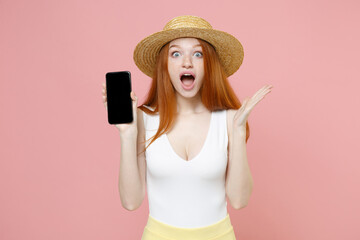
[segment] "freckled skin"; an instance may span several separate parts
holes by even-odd
[[[179,38],[181,39],[176,39],[170,42],[169,48],[168,61],[168,69],[172,84],[176,90],[178,97],[190,98],[197,97],[200,88],[203,82],[204,74],[204,64],[203,60],[202,49],[199,42],[196,38]],[[182,71],[192,71],[196,75],[195,84],[194,88],[190,90],[185,90],[181,85],[181,80],[179,76]],[[178,46],[171,47],[176,44]]]
[[[200,43],[196,38],[181,38],[170,41],[168,59],[168,69],[171,81],[176,91],[176,95],[178,108],[178,114],[171,131],[166,134],[174,151],[182,158],[188,161],[195,157],[200,151],[203,145],[209,129],[211,113],[202,103],[199,91],[202,85],[204,78],[204,66],[202,50]],[[190,71],[195,74],[195,86],[190,90],[185,90],[181,84],[180,73],[184,71]],[[178,46],[171,47],[176,44]]]

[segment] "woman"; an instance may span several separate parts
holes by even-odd
[[[136,46],[134,53],[134,61],[141,71],[153,79],[147,98],[141,107],[137,107],[137,98],[132,91],[134,119],[133,123],[116,125],[120,132],[121,144],[121,157],[119,179],[119,190],[123,206],[129,210],[135,210],[141,205],[147,189],[149,204],[149,218],[142,236],[142,240],[189,239],[203,240],[208,239],[226,240],[236,239],[227,209],[226,195],[233,208],[238,209],[246,206],[252,191],[253,182],[246,156],[246,143],[249,137],[249,127],[247,121],[249,114],[253,108],[271,89],[271,85],[264,86],[252,97],[240,103],[228,82],[227,77],[237,71],[243,61],[243,48],[239,41],[230,34],[213,29],[209,23],[201,18],[193,16],[179,16],[168,22],[162,31],[155,33],[144,39]],[[103,100],[106,107],[106,88],[103,84]]]

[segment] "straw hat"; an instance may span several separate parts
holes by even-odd
[[[242,63],[244,55],[243,48],[240,42],[233,36],[225,32],[213,29],[211,25],[205,20],[196,16],[185,15],[183,16],[175,17],[166,24],[162,31],[153,34],[145,38],[137,44],[133,56],[135,63],[141,71],[150,77],[153,77],[153,72],[155,68],[156,58],[159,53],[161,48],[167,43],[175,39],[185,37],[192,37],[204,40],[211,44],[215,49],[218,55],[228,77],[229,76],[236,72]]]

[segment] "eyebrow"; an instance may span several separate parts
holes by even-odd
[[[175,47],[182,48],[178,45],[171,45],[169,48],[169,49],[173,47]],[[199,44],[195,45],[194,44],[193,48],[199,46],[201,47],[201,45]]]

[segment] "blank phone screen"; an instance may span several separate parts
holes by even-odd
[[[108,72],[106,75],[106,83],[108,115],[108,120],[109,124],[114,124],[129,123],[133,121],[132,100],[130,95],[131,89],[131,79],[130,72],[126,71],[119,72]]]

